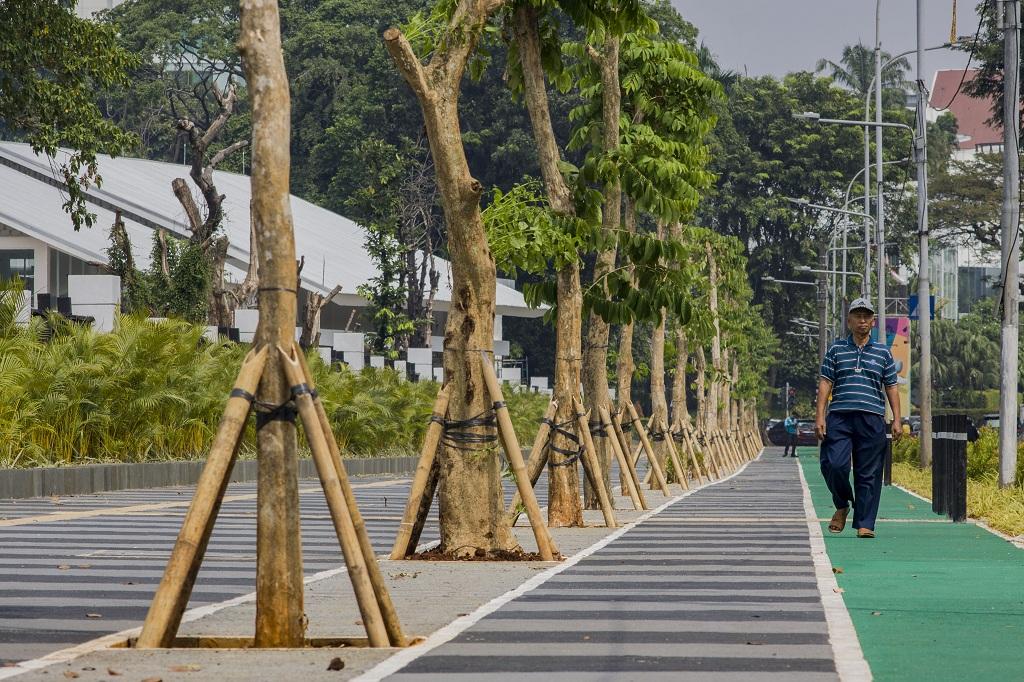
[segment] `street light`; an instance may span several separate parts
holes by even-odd
[[[789,197],[784,197],[785,200],[805,208],[820,210],[861,217],[873,221],[874,217],[869,214],[842,208],[837,208],[810,202],[809,200]]]
[[[876,151],[878,155],[876,172],[878,184],[876,205],[877,215],[875,222],[878,246],[877,268],[878,308],[877,316],[879,333],[878,338],[881,343],[886,344],[885,278],[886,274],[884,252],[884,198],[882,194],[881,171],[883,162],[881,156],[881,129],[886,128],[897,128],[907,130],[917,140],[914,129],[906,124],[887,122],[882,122],[879,117],[873,122],[823,118],[816,112],[794,112],[792,117],[819,123],[856,126],[875,129],[877,134]],[[865,221],[865,242],[866,266],[870,247],[870,241]],[[880,118],[880,93],[876,102],[878,110],[877,114]],[[868,281],[870,272],[865,271],[864,282]],[[915,155],[921,154],[920,150],[915,145]],[[876,62],[876,76],[881,62]],[[919,193],[924,182],[919,180]],[[866,216],[866,212],[859,215]]]
[[[810,111],[804,112],[793,112],[793,118],[798,119],[827,124],[851,125],[860,127],[879,128],[903,128],[913,133],[914,129],[910,126],[906,124],[890,122],[869,122],[855,120],[823,118],[819,113]]]
[[[801,286],[813,286],[817,291],[817,295],[819,310],[819,316],[822,316],[822,306],[821,299],[823,292],[818,282],[812,282],[793,280],[778,279],[767,275],[763,275],[762,280],[768,282]],[[825,323],[825,319],[823,318],[818,325],[819,357],[823,357],[826,350],[827,342]]]
[[[820,285],[816,282],[811,282],[779,279],[766,275],[761,277],[764,282],[775,283],[797,285],[812,286],[817,288]]]
[[[846,275],[856,277],[863,277],[863,273],[852,271],[825,270],[819,269],[813,269],[809,266],[804,265],[800,266],[796,266],[795,269],[800,272],[805,272],[821,274],[840,275]]]

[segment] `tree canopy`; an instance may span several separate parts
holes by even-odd
[[[93,224],[94,216],[87,211],[84,190],[91,184],[101,184],[96,163],[97,153],[120,154],[132,146],[132,136],[103,115],[96,102],[94,92],[128,84],[127,73],[138,61],[138,57],[116,45],[114,29],[76,17],[73,3],[56,0],[4,0],[0,5],[0,26],[4,27],[0,40],[0,125],[10,134],[28,141],[36,153],[44,153],[57,159],[57,168],[66,186],[67,200],[64,207],[69,213],[76,229]],[[58,158],[59,147],[71,148],[71,156]]]

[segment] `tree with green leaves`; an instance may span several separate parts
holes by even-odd
[[[483,188],[471,174],[461,136],[458,101],[464,74],[492,14],[502,8],[501,1],[460,0],[455,3],[441,2],[427,15],[418,15],[402,29],[393,26],[384,32],[384,43],[398,70],[418,100],[426,128],[448,231],[452,273],[452,301],[447,320],[444,365],[446,382],[451,388],[449,418],[455,421],[473,419],[491,408],[482,374],[481,353],[492,349],[496,288],[496,268],[487,243],[480,205]],[[440,449],[439,503],[441,518],[441,551],[461,556],[518,547],[505,514],[503,496],[492,493],[501,489],[497,443],[486,442],[471,449],[444,443]],[[474,436],[480,437],[482,427],[473,427]],[[416,38],[419,50],[409,41]]]
[[[532,122],[551,219],[545,223],[562,234],[547,241],[559,241],[566,250],[548,254],[542,264],[525,262],[522,254],[514,254],[513,265],[538,273],[553,255],[559,265],[554,278],[527,287],[531,300],[555,304],[556,331],[555,397],[560,413],[555,420],[566,423],[580,380],[580,338],[583,315],[593,311],[603,324],[629,322],[636,318],[656,320],[665,308],[685,311],[689,305],[684,294],[687,273],[669,264],[687,261],[683,244],[660,240],[656,235],[631,233],[621,229],[615,199],[604,227],[599,227],[600,205],[609,198],[597,187],[614,192],[619,180],[642,210],[662,213],[668,220],[679,218],[688,199],[696,206],[696,193],[691,183],[701,176],[702,147],[684,136],[700,137],[700,93],[690,90],[689,112],[674,112],[678,139],[660,139],[648,124],[621,132],[621,144],[614,144],[612,129],[623,125],[622,118],[605,114],[606,104],[613,113],[619,92],[610,92],[607,100],[601,88],[615,87],[610,72],[614,59],[614,42],[609,52],[608,36],[652,32],[655,27],[636,2],[597,4],[562,3],[556,6],[585,30],[588,42],[575,48],[577,59],[595,67],[582,91],[588,102],[572,115],[584,122],[574,135],[572,146],[589,148],[581,168],[567,162],[554,134],[545,85],[547,79],[566,89],[576,80],[561,58],[558,33],[548,27],[557,20],[554,4],[523,2],[513,13],[513,86],[520,86]],[[552,457],[549,514],[551,525],[576,525],[582,522],[575,476]],[[632,276],[612,267],[606,254],[594,282],[581,292],[579,265],[585,254],[617,251],[634,266]],[[605,387],[588,393],[592,415],[607,397],[606,349],[600,349],[592,376]],[[694,155],[673,157],[690,145],[697,151]],[[500,225],[522,230],[516,221],[502,221]],[[649,93],[635,94],[636,99],[649,103]],[[553,451],[565,450],[567,444],[555,441]],[[711,120],[702,123],[709,130]]]
[[[76,17],[73,3],[56,0],[6,0],[0,4],[0,26],[5,27],[0,42],[0,125],[8,134],[28,141],[34,152],[53,157],[67,197],[64,208],[69,214],[76,230],[94,224],[95,216],[87,211],[86,188],[102,183],[97,166],[97,154],[120,155],[133,146],[133,137],[104,117],[96,102],[95,91],[128,84],[127,72],[139,61],[136,56],[118,46],[112,28]],[[62,146],[72,150],[66,157],[57,152]]]
[[[827,72],[834,81],[858,94],[862,102],[872,91],[871,86],[875,72],[875,54],[874,49],[862,43],[844,46],[839,63],[825,58],[819,59],[816,65],[816,73]],[[908,84],[905,75],[910,69],[910,62],[904,57],[893,59],[890,53],[881,50],[880,58],[884,66],[881,77],[883,91],[889,91],[902,99],[902,92]]]

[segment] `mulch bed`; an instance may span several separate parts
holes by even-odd
[[[456,555],[451,552],[442,552],[436,548],[408,556],[404,560],[425,561],[453,561],[498,562],[513,562],[544,561],[538,552],[525,552],[521,550],[495,550],[488,552],[481,548],[477,548],[473,554],[467,555]],[[557,554],[554,560],[559,561],[564,559],[563,555]]]

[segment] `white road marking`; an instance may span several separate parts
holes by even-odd
[[[459,618],[431,634],[424,642],[414,647],[404,649],[357,677],[353,682],[376,682],[400,670],[415,660],[454,638],[487,616],[514,599],[535,589],[547,581],[603,548],[639,524],[663,511],[680,500],[696,492],[729,480],[743,471],[750,462],[746,462],[736,471],[724,478],[689,490],[668,500],[658,507],[645,513],[559,564],[536,575],[519,586],[493,599],[465,616]]]
[[[803,496],[803,501],[817,583],[827,622],[830,641],[834,655],[837,672],[842,681],[859,682],[872,679],[872,673],[862,651],[856,631],[839,589],[825,545],[819,521],[813,505],[802,465],[798,462],[794,463],[799,472]]]

